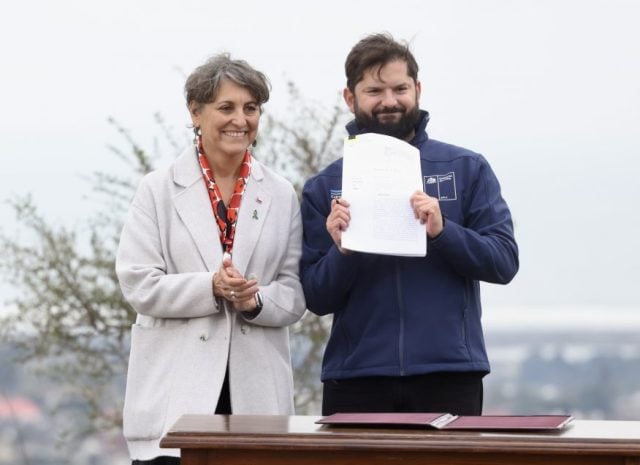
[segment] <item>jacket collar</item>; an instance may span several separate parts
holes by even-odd
[[[197,157],[193,147],[189,147],[179,155],[172,167],[173,181],[178,187],[173,198],[174,205],[178,214],[190,233],[209,271],[218,271],[222,258],[222,249],[219,242],[218,229],[212,210],[211,204]],[[240,207],[234,242],[233,264],[243,275],[257,243],[273,197],[263,183],[265,176],[264,167],[252,156],[251,172]]]

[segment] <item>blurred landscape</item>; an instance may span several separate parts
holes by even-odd
[[[486,340],[493,371],[485,380],[485,414],[522,414],[563,413],[570,414],[579,419],[626,420],[640,420],[640,322],[637,309],[611,308],[567,308],[559,307],[495,312],[486,322]]]

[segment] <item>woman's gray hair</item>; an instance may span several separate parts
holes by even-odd
[[[266,76],[261,72],[253,68],[245,60],[233,60],[227,52],[209,58],[205,63],[195,69],[186,80],[184,90],[187,105],[190,111],[197,111],[204,105],[215,100],[221,84],[224,80],[228,80],[248,90],[259,106],[267,102],[269,98],[270,84]]]

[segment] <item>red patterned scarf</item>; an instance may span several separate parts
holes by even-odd
[[[233,247],[235,232],[239,209],[251,169],[251,157],[248,149],[246,152],[240,168],[240,173],[238,178],[228,207],[225,206],[219,189],[215,181],[214,174],[210,168],[205,155],[202,143],[202,139],[199,134],[197,139],[198,157],[211,202],[215,218],[219,228],[220,240],[224,251],[231,254]]]

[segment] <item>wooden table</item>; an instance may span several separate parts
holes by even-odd
[[[527,465],[557,464],[594,465],[599,464],[640,465],[640,421],[575,421],[562,431],[526,433],[440,431],[428,429],[373,428],[322,426],[313,423],[319,417],[301,416],[206,415],[184,415],[162,440],[161,446],[182,449],[182,465],[294,465],[354,464],[375,465],[419,465],[427,464],[450,465],[477,465],[500,464]]]

